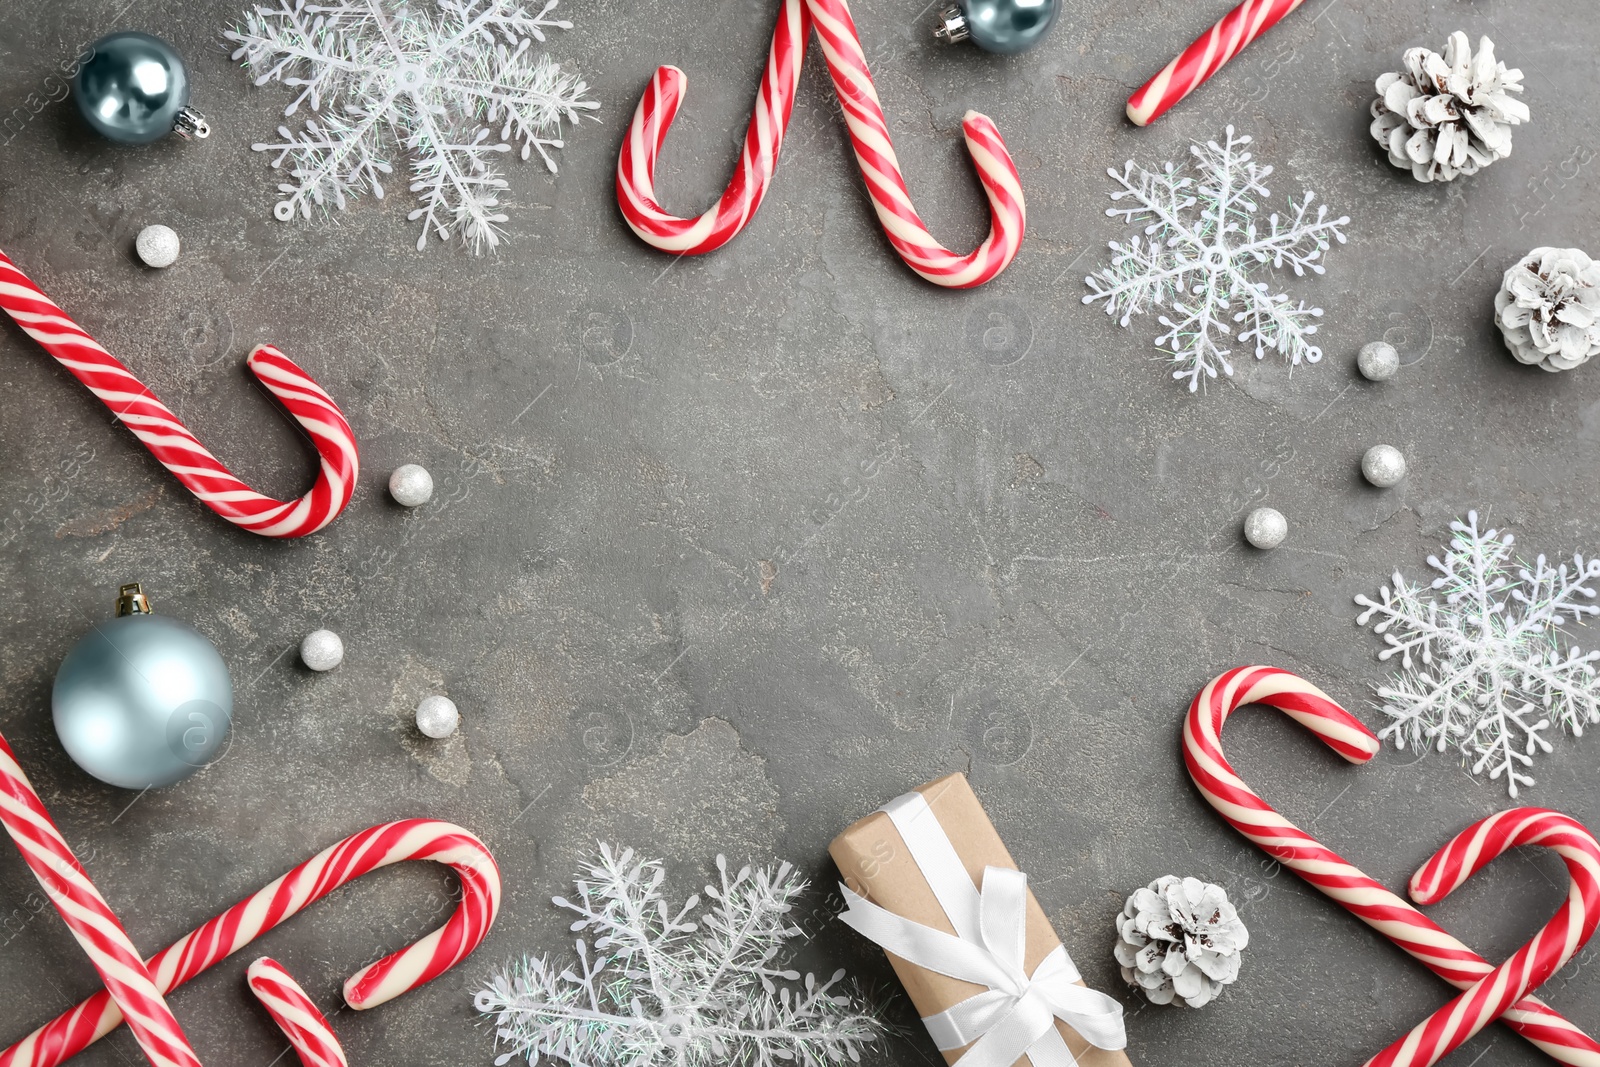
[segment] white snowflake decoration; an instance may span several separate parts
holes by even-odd
[[[256,72],[257,86],[274,80],[299,90],[283,114],[292,115],[304,104],[320,117],[307,117],[300,131],[278,126],[279,142],[253,144],[255,151],[275,153],[271,164],[292,179],[277,186],[281,196],[272,213],[281,221],[311,216],[313,207],[345,209],[348,199],[368,191],[381,200],[398,150],[409,155],[410,188],[420,202],[408,219],[422,222],[419,251],[432,233],[445,240],[456,231],[476,252],[497,247],[506,216],[500,208],[500,194],[507,186],[493,160],[520,142],[524,161],[536,150],[552,173],[557,169],[549,150],[562,147],[561,125],[600,105],[586,97],[587,85],[531,46],[549,30],[573,25],[550,16],[558,0],[549,0],[536,15],[512,0],[357,0],[325,4],[280,0],[278,7],[256,6],[226,37],[238,45],[232,57]]]
[[[777,957],[802,932],[790,915],[806,885],[786,862],[775,869],[743,868],[731,874],[722,855],[716,861],[720,884],[704,888],[712,904],[692,920],[701,898],[693,895],[674,913],[663,898],[663,865],[603,846],[577,880],[577,900],[555,897],[553,902],[578,914],[570,929],[594,932],[593,946],[578,938],[575,966],[529,957],[496,975],[475,997],[475,1008],[493,1018],[499,1041],[511,1048],[495,1061],[500,1066],[521,1055],[532,1065],[548,1057],[579,1067],[775,1067],[780,1064],[817,1067],[860,1062],[860,1050],[881,1035],[884,1026],[841,988],[842,969],[823,983],[784,966]]]
[[[1472,773],[1505,776],[1511,797],[1535,780],[1524,771],[1536,754],[1554,751],[1544,732],[1555,722],[1581,736],[1585,726],[1600,723],[1600,686],[1595,675],[1600,653],[1566,646],[1562,627],[1600,613],[1593,581],[1600,578],[1600,561],[1575,554],[1570,563],[1552,568],[1540,554],[1531,567],[1513,557],[1514,536],[1494,529],[1479,531],[1476,511],[1450,525],[1454,535],[1442,560],[1430,555],[1428,564],[1441,574],[1427,588],[1409,583],[1397,571],[1376,602],[1363,594],[1354,598],[1364,609],[1356,620],[1384,637],[1383,661],[1399,654],[1403,669],[1376,691],[1389,724],[1378,733],[1402,748],[1457,748],[1473,759]]]
[[[1161,171],[1146,170],[1131,161],[1107,174],[1123,188],[1110,193],[1114,202],[1132,198],[1136,206],[1107,208],[1107,215],[1143,225],[1143,237],[1135,236],[1127,245],[1111,242],[1111,263],[1085,279],[1091,292],[1082,299],[1085,304],[1099,302],[1126,327],[1133,316],[1158,307],[1171,309],[1157,317],[1167,331],[1155,340],[1175,366],[1172,376],[1196,392],[1203,377],[1216,378],[1218,368],[1232,376],[1227,345],[1236,328],[1239,343],[1253,342],[1257,359],[1276,349],[1292,366],[1320,361],[1322,351],[1310,342],[1323,311],[1274,292],[1253,274],[1269,263],[1273,269],[1289,266],[1297,276],[1326,271],[1320,260],[1333,239],[1344,244],[1347,217],[1330,220],[1324,204],[1309,218],[1313,193],[1288,203],[1286,218],[1271,212],[1264,232],[1257,226],[1258,199],[1271,196],[1263,182],[1274,168],[1256,164],[1243,148],[1253,140],[1227,126],[1224,144],[1191,145],[1198,176],[1168,162]]]

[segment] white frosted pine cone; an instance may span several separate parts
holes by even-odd
[[[1372,105],[1371,135],[1388,151],[1391,164],[1411,171],[1418,182],[1450,181],[1462,174],[1471,175],[1512,152],[1512,127],[1530,119],[1528,106],[1510,94],[1522,92],[1522,71],[1496,61],[1493,41],[1482,36],[1475,56],[1465,33],[1458,31],[1450,36],[1442,56],[1426,48],[1411,48],[1403,54],[1404,71],[1383,73],[1376,81],[1377,96]]]
[[[1203,1007],[1237,979],[1242,952],[1248,944],[1249,934],[1222,887],[1195,879],[1164,876],[1130,896],[1117,921],[1119,939],[1114,949],[1125,982],[1141,990],[1152,1003],[1166,1005],[1177,999],[1194,1008]]]
[[[1573,369],[1600,352],[1600,266],[1581,250],[1543,247],[1533,250],[1505,273],[1502,286],[1495,299],[1495,319],[1506,345],[1517,360],[1553,372]]]

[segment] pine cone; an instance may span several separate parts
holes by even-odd
[[[1466,33],[1458,31],[1451,35],[1442,56],[1425,48],[1411,48],[1404,53],[1404,71],[1384,73],[1376,81],[1377,98],[1372,104],[1371,134],[1388,152],[1393,166],[1410,169],[1417,181],[1452,180],[1460,174],[1470,175],[1511,153],[1511,127],[1530,119],[1528,106],[1508,94],[1522,92],[1522,72],[1495,61],[1493,41],[1482,36],[1476,57],[1472,54]]]
[[[1522,363],[1535,364],[1550,372],[1569,370],[1586,362],[1600,351],[1600,266],[1581,250],[1544,247],[1533,250],[1505,273],[1502,286],[1495,299],[1495,319],[1513,356]]]
[[[1240,954],[1248,944],[1249,934],[1222,887],[1197,880],[1166,875],[1130,896],[1117,921],[1119,940],[1114,949],[1125,982],[1141,990],[1151,1002],[1166,1005],[1180,997],[1189,1007],[1200,1008],[1214,999],[1224,986],[1235,982],[1240,968]]]

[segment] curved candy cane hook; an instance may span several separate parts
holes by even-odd
[[[345,1003],[357,1010],[375,1007],[432,980],[474,951],[492,927],[501,903],[501,880],[493,856],[477,837],[461,827],[430,819],[411,819],[374,826],[328,848],[152,957],[146,968],[154,986],[149,996],[171,1020],[162,997],[220,962],[340,886],[381,867],[408,860],[426,860],[448,865],[459,875],[463,895],[446,924],[413,944],[359,970],[344,984]],[[0,1067],[55,1067],[121,1025],[128,1003],[102,961],[145,971],[131,947],[115,961],[103,961],[95,949],[84,946],[107,981],[107,987],[0,1053]],[[59,896],[45,880],[56,865],[35,844],[47,827],[58,855],[72,855],[0,739],[4,757],[0,762],[0,816],[7,816],[20,784],[35,801],[27,823],[15,826],[8,816],[5,824],[66,919],[84,909],[90,892],[104,910],[95,929],[101,935],[117,922],[84,874],[76,895]],[[199,1067],[191,1051],[188,1059],[157,1059],[141,1036],[140,1044],[157,1064],[182,1063]],[[173,1020],[167,1036],[189,1049]],[[152,1008],[130,1024],[156,1014]]]
[[[1600,924],[1600,845],[1583,825],[1561,813],[1535,808],[1517,808],[1486,818],[1459,834],[1413,876],[1409,891],[1419,905],[1441,901],[1489,862],[1514,846],[1535,845],[1556,850],[1569,870],[1570,882],[1568,897],[1551,921],[1522,949],[1369,1062],[1366,1067],[1431,1067],[1498,1017],[1506,1008],[1548,979],[1585,945]]]
[[[298,499],[286,502],[255,492],[233,475],[139,379],[105,350],[34,284],[4,253],[0,251],[0,308],[97,396],[200,501],[223,518],[253,533],[276,538],[300,537],[321,529],[340,513],[351,499],[360,465],[354,434],[338,406],[311,377],[274,347],[262,345],[247,358],[249,369],[311,437],[321,459],[321,469],[311,489]]]
[[[720,247],[738,233],[754,215],[769,187],[793,107],[806,45],[812,25],[805,0],[784,0],[738,166],[718,203],[695,219],[680,218],[665,211],[655,197],[654,172],[658,156],[687,91],[687,76],[675,66],[659,66],[641,98],[619,154],[616,181],[618,203],[628,224],[640,238],[660,250],[682,254],[702,254]]]
[[[1212,681],[1196,696],[1185,719],[1182,744],[1186,768],[1204,798],[1235,829],[1319,891],[1327,895],[1456,988],[1465,991],[1496,968],[1410,905],[1278,813],[1239,777],[1223,753],[1219,736],[1228,717],[1241,706],[1258,703],[1284,710],[1350,763],[1365,764],[1379,751],[1379,741],[1372,732],[1317,687],[1287,671],[1266,665],[1232,669]],[[1536,997],[1524,996],[1501,1016],[1503,1022],[1559,1062],[1574,1067],[1600,1067],[1600,1044]]]
[[[681,255],[706,253],[723,245],[750,221],[765,195],[791,114],[808,35],[814,27],[849,129],[855,155],[880,223],[897,253],[918,275],[940,286],[960,289],[984,284],[1004,270],[1018,251],[1025,229],[1025,204],[1017,170],[992,120],[972,110],[962,119],[966,144],[985,191],[991,213],[990,233],[974,252],[961,256],[939,245],[915,211],[889,136],[888,128],[846,0],[784,0],[738,168],[717,204],[697,218],[685,219],[666,212],[655,198],[653,169],[686,90],[686,76],[677,67],[659,67],[639,103],[619,155],[616,183],[619,207],[632,230],[651,246]]]

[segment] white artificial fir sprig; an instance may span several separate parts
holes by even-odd
[[[1312,211],[1313,193],[1288,201],[1285,214],[1270,212],[1263,223],[1258,200],[1271,196],[1264,183],[1274,168],[1257,164],[1245,149],[1252,139],[1228,126],[1224,141],[1191,146],[1196,172],[1168,163],[1154,172],[1131,161],[1107,173],[1121,187],[1110,194],[1113,201],[1132,200],[1132,206],[1108,208],[1106,213],[1143,229],[1126,244],[1111,242],[1111,264],[1086,277],[1085,305],[1098,302],[1126,328],[1133,316],[1163,307],[1157,321],[1168,330],[1155,340],[1174,364],[1173,378],[1187,381],[1191,393],[1220,370],[1231,376],[1229,338],[1253,345],[1256,359],[1276,350],[1292,366],[1320,361],[1322,352],[1311,340],[1323,311],[1271,290],[1267,282],[1255,280],[1258,271],[1288,267],[1298,276],[1325,273],[1321,258],[1335,240],[1342,244],[1348,217],[1329,219],[1326,204]]]
[[[784,964],[782,954],[802,932],[790,916],[807,883],[786,862],[774,868],[744,867],[733,873],[721,855],[717,856],[718,883],[705,886],[706,907],[693,895],[679,908],[668,907],[661,887],[666,875],[661,863],[604,845],[576,881],[575,899],[556,897],[554,903],[578,915],[570,929],[590,935],[576,940],[576,966],[529,956],[499,972],[475,997],[476,1008],[493,1019],[499,1043],[510,1048],[495,1061],[499,1066],[521,1056],[531,1065],[552,1058],[579,1067],[780,1067],[819,1067],[860,1062],[860,1051],[882,1034],[884,1027],[846,988],[843,969],[823,983]]]
[[[304,104],[311,113],[298,131],[280,124],[278,141],[252,145],[291,179],[279,184],[274,216],[283,221],[312,216],[312,209],[345,208],[350,199],[368,191],[381,200],[400,153],[410,158],[409,188],[420,204],[408,217],[422,223],[419,251],[433,234],[445,240],[456,233],[476,251],[496,248],[502,236],[501,192],[507,187],[495,160],[518,149],[524,161],[536,151],[552,173],[558,169],[550,150],[562,148],[561,127],[600,105],[587,97],[587,84],[532,47],[552,29],[570,29],[573,23],[552,16],[558,0],[550,0],[535,14],[513,0],[351,0],[319,4],[300,0],[278,0],[277,6],[257,5],[225,36],[238,45],[232,56],[254,72],[257,86],[275,80],[298,92],[283,113],[292,117]]]
[[[1410,583],[1397,571],[1376,600],[1358,594],[1358,622],[1384,637],[1381,661],[1400,656],[1401,670],[1377,690],[1380,711],[1391,721],[1378,732],[1401,748],[1459,749],[1472,760],[1472,773],[1504,778],[1512,798],[1535,781],[1526,770],[1537,755],[1554,751],[1546,733],[1554,723],[1580,736],[1586,726],[1600,724],[1600,651],[1585,652],[1567,643],[1564,627],[1600,613],[1595,600],[1600,561],[1576,553],[1570,562],[1552,566],[1541,553],[1530,566],[1513,556],[1514,536],[1495,529],[1479,530],[1477,512],[1470,511],[1465,521],[1451,522],[1453,536],[1443,557],[1430,556],[1427,563],[1440,574],[1427,587]]]

